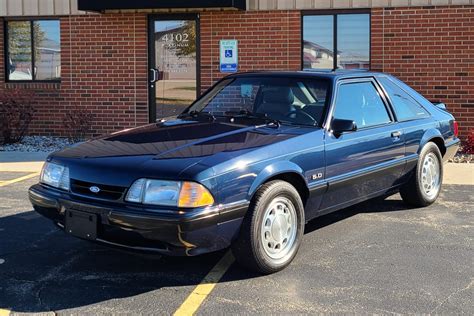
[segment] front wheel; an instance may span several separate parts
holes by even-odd
[[[439,149],[436,144],[430,142],[425,145],[421,151],[418,163],[416,167],[415,172],[408,182],[400,189],[400,193],[404,202],[410,205],[420,207],[427,206],[433,203],[439,195],[441,188],[443,176],[443,170],[442,157]]]
[[[301,242],[304,229],[304,207],[297,190],[287,182],[276,180],[264,184],[257,192],[244,219],[239,236],[232,246],[232,250],[237,261],[243,266],[255,271],[266,274],[274,273],[286,267],[294,259]]]

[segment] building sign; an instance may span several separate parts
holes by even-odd
[[[233,73],[238,71],[238,40],[220,40],[220,71],[224,73]]]

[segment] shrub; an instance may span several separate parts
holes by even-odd
[[[77,142],[85,140],[87,135],[90,134],[92,123],[94,116],[91,112],[86,109],[77,106],[66,112],[63,121],[63,126],[65,130],[66,134],[71,142]]]
[[[33,104],[35,98],[35,92],[30,90],[16,89],[9,89],[1,92],[0,95],[0,123],[1,143],[6,144],[13,144],[21,141],[27,133],[32,120],[36,111]]]
[[[462,151],[466,154],[474,154],[474,129],[470,131],[466,140],[462,145]]]

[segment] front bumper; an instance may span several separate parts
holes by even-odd
[[[193,210],[180,214],[166,210],[151,212],[145,208],[131,207],[126,205],[71,197],[69,194],[37,184],[32,186],[29,190],[29,198],[34,208],[37,212],[50,219],[64,229],[65,224],[65,216],[66,210],[73,210],[96,214],[98,218],[98,226],[96,242],[112,246],[141,251],[153,251],[170,255],[181,255],[192,256],[219,250],[228,247],[239,232],[241,223],[248,207],[248,202],[242,202],[225,205]]]

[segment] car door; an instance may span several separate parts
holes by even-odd
[[[336,90],[325,136],[325,156],[326,160],[325,177],[328,183],[328,188],[323,198],[320,208],[321,213],[329,212],[369,198],[386,191],[397,184],[400,179],[405,164],[404,153],[404,136],[394,118],[382,89],[374,79],[370,78],[340,80],[336,85]],[[331,129],[330,123],[334,119],[342,119],[353,120],[357,125],[357,130],[336,135]]]

